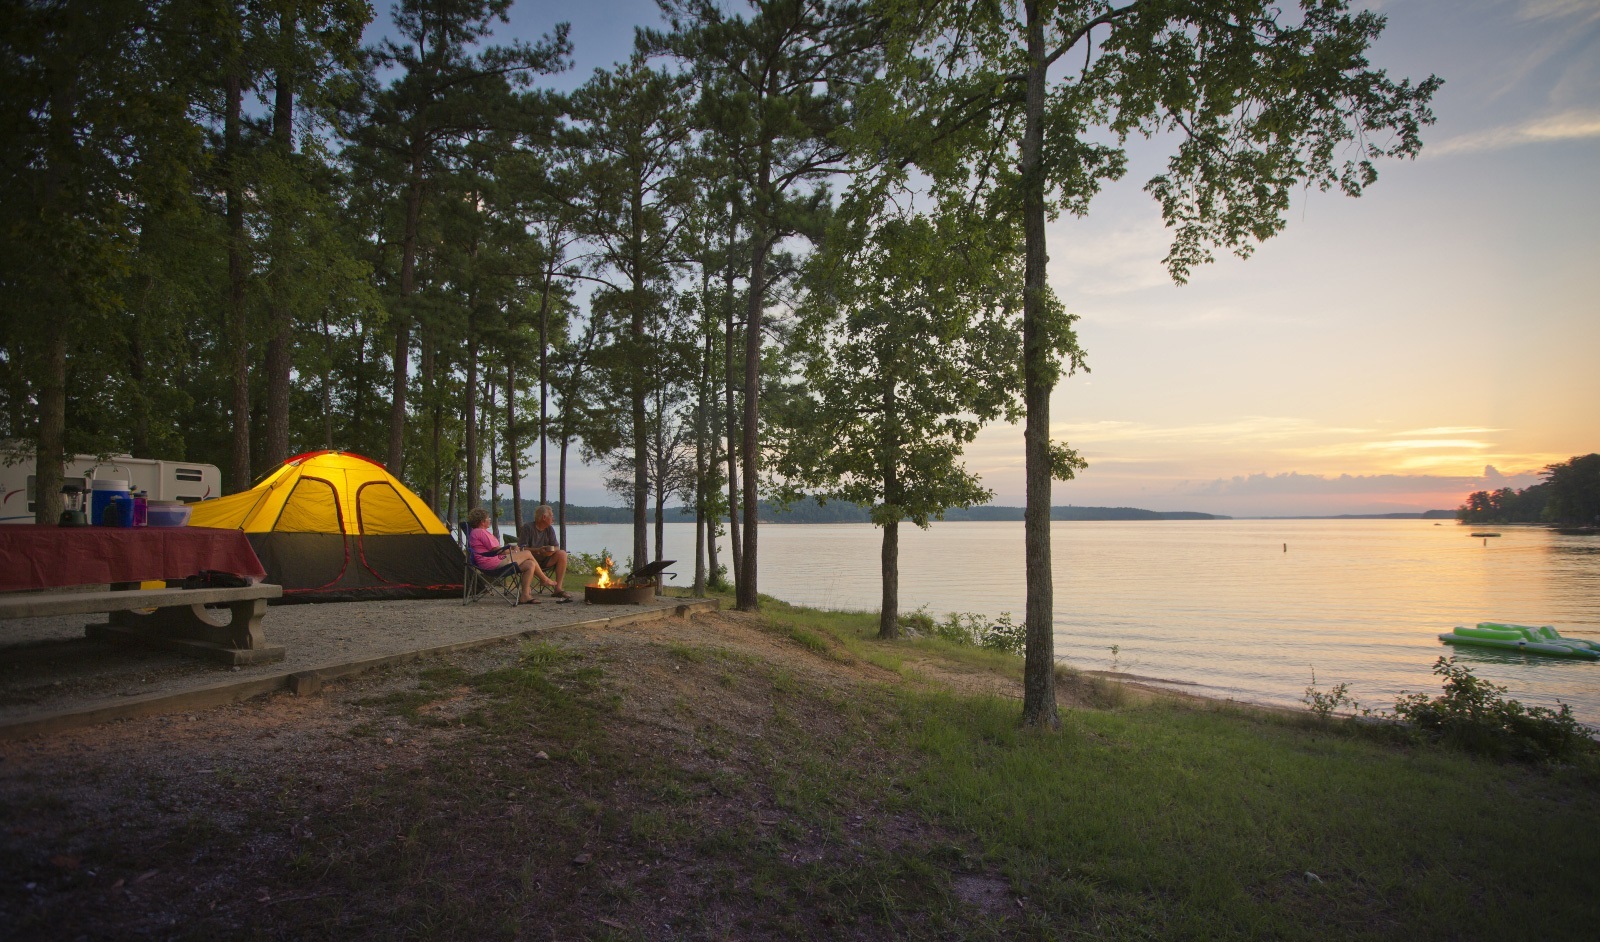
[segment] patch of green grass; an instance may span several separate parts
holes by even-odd
[[[1600,799],[1579,785],[1434,749],[1402,750],[1356,736],[1324,736],[1293,723],[1161,704],[1113,713],[1070,711],[1059,733],[1022,730],[1015,701],[906,693],[900,700],[911,741],[930,762],[911,782],[911,798],[981,843],[1023,893],[1036,903],[1051,935],[1089,930],[1112,937],[1439,938],[1576,937],[1600,912],[1590,883],[1597,858],[1592,838],[1600,824]],[[1540,874],[1506,894],[1500,880],[1507,873]]]
[[[707,660],[709,653],[707,649],[701,647],[673,642],[666,645],[666,649],[671,655],[680,660],[691,663],[701,663]]]

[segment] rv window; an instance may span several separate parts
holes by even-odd
[[[180,481],[193,481],[197,482],[203,480],[203,473],[200,469],[178,468],[174,470],[176,479]]]

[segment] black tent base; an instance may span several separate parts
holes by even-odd
[[[462,552],[451,536],[440,534],[353,535],[267,532],[246,534],[267,574],[266,581],[284,586],[284,595],[272,602],[279,604],[459,597],[464,563]]]

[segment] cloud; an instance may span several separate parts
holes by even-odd
[[[1052,437],[1098,446],[1109,442],[1157,442],[1165,444],[1197,444],[1220,445],[1254,443],[1281,443],[1286,439],[1316,435],[1360,435],[1373,434],[1370,430],[1349,428],[1331,428],[1298,418],[1266,416],[1244,416],[1229,421],[1180,426],[1163,426],[1112,420],[1088,423],[1059,423],[1052,426]]]
[[[1461,492],[1502,487],[1525,487],[1539,482],[1536,474],[1502,475],[1489,465],[1483,477],[1463,476],[1385,474],[1327,476],[1294,472],[1275,474],[1260,473],[1194,484],[1182,489],[1187,493],[1196,496],[1326,495],[1422,494],[1444,492]]]
[[[1575,110],[1534,119],[1519,124],[1498,127],[1456,136],[1424,150],[1435,157],[1451,154],[1493,151],[1531,144],[1600,138],[1600,112]]]
[[[1577,18],[1585,23],[1600,18],[1600,0],[1523,0],[1516,18],[1526,21],[1545,19],[1556,19]]]

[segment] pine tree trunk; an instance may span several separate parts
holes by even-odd
[[[694,581],[692,591],[694,597],[705,596],[707,573],[706,550],[707,546],[706,521],[706,490],[708,482],[707,457],[708,446],[707,399],[706,391],[709,360],[702,356],[700,375],[697,379],[697,403],[695,413],[695,532],[696,536]],[[702,283],[702,297],[706,296]]]
[[[148,378],[147,365],[142,338],[142,320],[135,316],[131,325],[128,347],[128,365],[129,377],[137,399],[133,409],[132,426],[129,445],[131,454],[135,457],[145,458],[152,457],[150,437],[150,396],[146,382]]]
[[[898,576],[899,520],[884,523],[881,552],[881,579],[882,583],[879,636],[881,640],[894,640],[898,638]]]
[[[900,489],[897,460],[901,452],[898,429],[897,398],[895,384],[891,381],[885,385],[883,396],[882,466],[884,470],[884,502],[887,508],[894,511],[892,518],[884,524],[881,558],[881,598],[879,638],[885,640],[898,639],[898,584],[899,512]]]
[[[393,376],[387,461],[388,470],[397,477],[403,474],[404,442],[409,365],[411,316],[409,302],[415,290],[415,271],[424,183],[422,172],[425,144],[420,138],[413,143],[410,177],[407,188],[400,277],[401,303],[390,314],[394,325]]]
[[[520,534],[523,523],[520,478],[520,450],[517,434],[515,399],[515,378],[514,357],[508,354],[506,370],[506,450],[508,458],[510,485],[512,492],[512,508],[513,526],[516,533]]]
[[[548,402],[549,394],[548,371],[549,329],[549,302],[553,276],[555,245],[551,245],[552,256],[547,263],[541,300],[540,315],[540,352],[539,357],[540,411],[539,428],[540,450],[540,477],[539,500],[541,505],[548,504]]]
[[[265,359],[267,378],[266,418],[262,462],[265,467],[276,467],[289,457],[289,426],[294,318],[287,296],[288,222],[281,197],[270,225],[271,255],[268,282],[268,318],[270,330]],[[293,152],[294,80],[288,66],[280,66],[275,75],[275,95],[272,132],[273,148],[286,169]],[[286,44],[291,43],[297,20],[292,14],[282,14],[280,31]]]
[[[729,514],[730,556],[730,571],[736,586],[742,576],[742,538],[738,494],[737,452],[735,430],[739,428],[735,391],[735,306],[733,289],[735,277],[731,250],[737,233],[735,229],[729,233],[729,257],[725,267],[724,282],[725,293],[724,358],[725,427],[727,448],[726,460]],[[730,214],[737,215],[737,204],[729,204],[734,207]]]
[[[320,385],[322,412],[323,410],[323,447],[331,449],[333,434],[333,420],[331,398],[331,378],[333,360],[331,332],[325,309],[321,316],[324,362]]]
[[[61,491],[63,485],[66,454],[65,439],[65,415],[67,372],[67,329],[61,318],[49,318],[44,325],[44,368],[38,394],[39,415],[37,447],[35,453],[35,523],[52,525],[58,522],[63,506]]]
[[[436,506],[440,468],[442,410],[439,406],[439,397],[436,383],[437,373],[437,357],[434,327],[426,323],[422,327],[419,354],[419,366],[422,401],[421,408],[425,409],[429,420],[429,450],[427,484],[422,495],[423,499],[431,506]]]
[[[755,611],[760,607],[757,586],[758,503],[757,484],[759,450],[758,431],[763,302],[766,258],[770,247],[766,234],[758,230],[754,232],[745,335],[744,392],[741,459],[743,501],[742,512],[744,525],[741,573],[736,592],[736,608],[742,611]]]
[[[231,410],[232,432],[230,454],[230,483],[233,492],[247,490],[252,484],[250,443],[249,337],[246,302],[245,240],[243,199],[240,160],[242,156],[242,81],[237,72],[227,75],[224,144],[227,166],[225,204],[227,235],[229,354],[231,381]]]
[[[567,546],[567,524],[566,520],[567,494],[567,465],[569,438],[563,433],[560,440],[559,455],[558,491],[559,495],[557,509],[560,545],[564,550]]]
[[[636,569],[645,565],[649,555],[648,534],[648,446],[646,424],[646,397],[643,362],[645,341],[644,314],[641,302],[644,290],[639,267],[642,263],[636,255],[635,259],[630,336],[632,340],[631,391],[632,444],[634,449],[634,475],[632,495],[633,547],[632,566]]]
[[[481,499],[481,456],[479,452],[477,413],[477,390],[478,356],[474,309],[475,305],[470,300],[467,309],[467,324],[465,350],[466,362],[465,401],[463,409],[464,427],[464,460],[466,467],[466,494],[464,502],[468,511],[478,506]]]
[[[1053,728],[1060,726],[1055,694],[1053,638],[1053,595],[1050,522],[1052,479],[1049,450],[1049,400],[1053,373],[1050,368],[1045,305],[1046,278],[1045,183],[1042,162],[1046,71],[1043,14],[1036,3],[1027,4],[1028,67],[1024,132],[1021,159],[1025,245],[1025,289],[1023,326],[1026,496],[1025,507],[1026,653],[1025,657],[1023,720],[1026,725]]]
[[[500,507],[498,497],[498,462],[497,447],[499,438],[492,422],[485,422],[488,445],[488,457],[489,477],[487,498],[491,517],[492,533],[499,539]],[[492,378],[486,382],[484,410],[486,417],[492,415],[495,403],[495,392]]]

